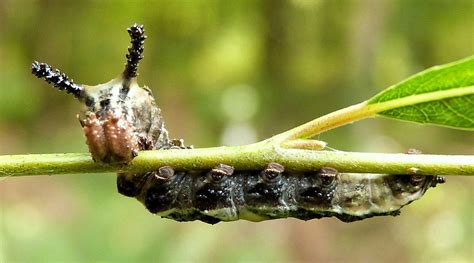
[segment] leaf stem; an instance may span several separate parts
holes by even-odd
[[[277,141],[282,143],[285,145],[287,141],[301,139],[310,138],[329,130],[367,118],[375,117],[378,113],[401,107],[447,98],[457,97],[472,94],[474,94],[474,86],[465,87],[456,89],[444,90],[428,93],[414,95],[384,102],[375,103],[369,104],[367,101],[341,109],[323,116],[275,136],[271,140]]]
[[[343,125],[367,118],[374,117],[376,113],[367,106],[367,102],[363,102],[336,111],[323,116],[287,131],[270,138],[270,140],[282,143],[290,140],[310,138],[314,136]]]

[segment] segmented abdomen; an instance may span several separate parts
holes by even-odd
[[[136,186],[136,190],[134,196],[146,206],[149,211],[163,217],[181,221],[200,220],[212,224],[222,221],[231,221],[242,219],[253,221],[292,217],[306,220],[317,218],[334,216],[345,222],[349,222],[379,215],[397,215],[401,207],[421,197],[428,187],[435,185],[434,176],[421,177],[423,181],[411,180],[409,175],[339,174],[335,169],[326,168],[310,173],[291,173],[283,172],[283,166],[271,162],[264,171],[233,171],[232,166],[220,165],[209,172],[192,171],[186,172],[176,172],[170,167],[162,167],[159,171],[133,178],[133,183],[123,175],[119,175],[119,180]],[[282,168],[274,170],[275,165]]]

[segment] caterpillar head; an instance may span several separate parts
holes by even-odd
[[[45,63],[33,62],[32,67],[32,73],[36,76],[45,80],[53,86],[74,96],[84,105],[78,116],[84,131],[89,150],[94,160],[104,162],[117,162],[126,163],[132,160],[139,150],[159,148],[169,144],[168,136],[160,112],[150,91],[147,87],[139,87],[137,80],[139,62],[143,57],[145,34],[143,25],[135,24],[127,29],[131,39],[131,45],[128,49],[127,59],[123,73],[116,78],[106,83],[93,86],[76,84],[63,73]]]

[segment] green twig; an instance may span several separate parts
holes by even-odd
[[[358,104],[338,110],[318,118],[273,137],[272,140],[281,142],[282,143],[292,140],[310,138],[329,130],[357,121],[375,116],[376,112],[370,110],[366,101]]]
[[[310,138],[332,129],[367,118],[371,118],[382,112],[405,106],[415,105],[421,103],[459,96],[474,94],[474,86],[470,86],[461,88],[446,90],[410,96],[395,100],[372,104],[370,104],[366,101],[328,114],[275,136],[274,139],[283,142],[292,141],[290,140]]]
[[[474,175],[474,156],[456,155],[429,155],[366,153],[288,149],[277,147],[267,141],[261,143],[243,146],[207,148],[184,150],[171,150],[143,151],[128,165],[106,165],[93,162],[88,154],[83,153],[55,154],[41,154],[0,156],[0,176],[40,175],[59,174],[90,173],[123,171],[130,172],[143,172],[157,169],[162,166],[169,165],[179,170],[200,169],[209,169],[220,163],[230,164],[239,169],[260,169],[272,161],[281,163],[289,170],[305,171],[318,169],[325,166],[333,167],[342,172],[407,174],[415,169],[419,174],[454,175]]]

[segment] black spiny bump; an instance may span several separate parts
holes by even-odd
[[[231,166],[220,164],[205,175],[197,180],[199,181],[195,193],[194,204],[197,209],[201,211],[212,210],[217,208],[228,207],[232,207],[232,203],[229,203],[232,189],[232,180],[225,178],[232,175],[234,170]]]
[[[329,167],[324,167],[319,170],[318,175],[320,176],[322,184],[325,186],[331,185],[335,180],[338,173],[338,172],[335,168]]]
[[[156,176],[158,179],[167,180],[171,179],[170,178],[174,176],[174,169],[172,167],[168,166],[164,166],[159,168],[158,173]]]
[[[221,180],[224,176],[230,176],[233,174],[234,170],[235,169],[231,166],[223,164],[220,164],[217,166],[209,172],[209,177],[212,182],[217,182]]]
[[[273,162],[271,163],[269,163],[266,168],[262,171],[261,175],[263,180],[268,181],[273,181],[284,172],[284,168],[281,164]]]
[[[83,91],[83,87],[74,83],[73,80],[70,80],[67,75],[61,72],[60,70],[52,68],[52,67],[45,63],[41,63],[34,61],[31,66],[32,72],[36,77],[44,79],[47,82],[60,90],[64,90],[68,93],[72,94],[77,98],[81,98],[81,92]]]
[[[411,176],[410,177],[410,184],[414,186],[418,186],[424,183],[425,179],[425,176],[419,175],[413,175]]]
[[[139,61],[143,58],[144,45],[144,41],[146,38],[145,33],[144,26],[140,24],[135,24],[128,28],[127,30],[130,36],[131,40],[131,45],[128,49],[128,53],[126,56],[127,60],[125,69],[123,74],[126,79],[136,78],[137,74]]]

